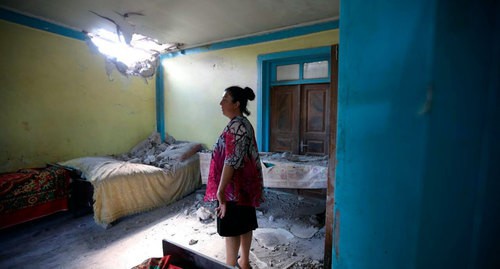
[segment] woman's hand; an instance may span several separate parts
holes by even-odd
[[[216,213],[218,217],[222,219],[225,215],[226,211],[226,202],[224,192],[218,191],[217,194],[217,198],[219,202],[219,206],[216,209]]]
[[[217,216],[220,218],[224,217],[226,213],[226,202],[225,191],[226,187],[231,180],[233,176],[234,170],[234,168],[226,164],[225,164],[223,168],[221,177],[221,181],[219,184],[217,192],[217,200],[219,201],[219,205],[216,209]]]

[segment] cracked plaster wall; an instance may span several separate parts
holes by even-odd
[[[0,42],[0,52],[2,56],[0,70],[0,172],[14,171],[20,168],[42,166],[49,162],[55,162],[86,155],[101,155],[125,152],[150,134],[155,128],[155,93],[154,82],[146,84],[141,78],[124,78],[118,75],[110,82],[104,70],[104,62],[101,56],[91,53],[84,42],[0,20],[0,31],[2,35]]]

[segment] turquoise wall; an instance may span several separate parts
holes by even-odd
[[[499,205],[497,198],[499,171],[494,164],[499,162],[500,149],[495,139],[499,137],[498,84],[499,64],[498,35],[499,31],[498,4],[493,1],[385,1],[371,2],[351,0],[341,1],[338,115],[337,163],[335,189],[333,268],[492,268],[499,264],[492,254],[500,245],[490,237],[497,234]]]
[[[500,119],[499,99],[500,59],[499,49],[500,23],[500,3],[496,1],[436,1],[436,15],[433,66],[433,73],[435,89],[434,97],[435,103],[430,114],[428,127],[427,156],[424,164],[423,193],[417,254],[417,268],[500,268],[500,259],[497,255],[500,245],[494,238],[500,238],[500,201],[497,197],[500,190],[500,175],[498,165],[500,161],[500,149],[498,144]]]

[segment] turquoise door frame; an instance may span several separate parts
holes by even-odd
[[[319,61],[326,60],[330,62],[331,56],[331,46],[314,48],[282,52],[260,55],[258,57],[258,78],[257,101],[257,140],[258,146],[261,151],[269,151],[270,117],[270,90],[272,86],[296,84],[329,83],[330,79],[331,70],[328,70],[328,77],[319,79],[302,79],[302,68],[300,68],[300,76],[298,80],[279,82],[275,81],[276,75],[276,66],[286,64],[302,64],[306,62]]]
[[[166,139],[165,121],[164,102],[164,75],[163,71],[164,69],[162,64],[159,64],[157,69],[156,76],[156,118],[157,131],[160,135],[162,142]]]

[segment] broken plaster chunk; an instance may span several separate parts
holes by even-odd
[[[281,245],[287,244],[294,237],[291,233],[284,229],[278,228],[277,229],[271,228],[259,228],[254,231],[254,237],[259,244],[260,245],[268,249],[273,250],[277,248]]]
[[[208,209],[204,207],[200,207],[196,212],[196,215],[200,221],[204,221],[212,218],[212,214],[211,213]]]
[[[318,229],[312,226],[310,226],[299,224],[295,224],[291,227],[290,231],[292,234],[299,238],[306,239],[308,239],[314,236],[318,230]]]
[[[141,163],[141,159],[139,158],[133,158],[127,161],[130,163]]]
[[[309,219],[309,221],[312,225],[317,226],[319,225],[319,222],[317,217],[313,215],[314,216],[310,216]]]
[[[156,159],[154,155],[149,155],[146,157],[147,161],[149,161],[151,163],[155,162]]]
[[[168,144],[174,144],[176,143],[176,139],[174,137],[167,134],[166,139],[165,137],[165,142]]]

